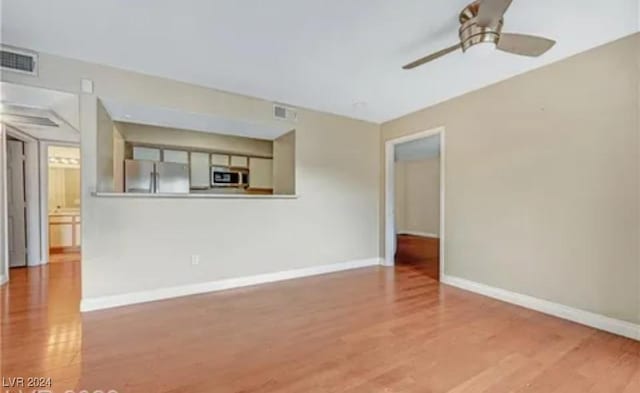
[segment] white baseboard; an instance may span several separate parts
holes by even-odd
[[[382,263],[382,258],[371,258],[327,265],[315,266],[306,268],[249,276],[225,279],[208,282],[129,293],[101,297],[81,299],[80,310],[84,312],[166,299],[248,286],[292,279],[324,274],[366,267],[377,266]]]
[[[5,274],[0,274],[0,285],[1,285],[5,284],[8,280],[8,276],[4,275]]]
[[[564,305],[490,286],[454,276],[443,275],[441,278],[442,283],[473,292],[486,296],[547,314],[601,330],[636,340],[640,340],[640,325],[571,307]]]
[[[408,230],[399,230],[398,229],[397,234],[402,235],[410,235],[423,237],[434,238],[439,238],[439,234],[424,232]]]

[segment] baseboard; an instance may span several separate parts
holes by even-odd
[[[400,230],[396,232],[399,235],[408,235],[424,237],[433,238],[439,238],[439,234],[425,232],[406,230]]]
[[[5,274],[0,274],[0,285],[4,285],[7,281],[8,283],[8,276],[4,275]]]
[[[381,265],[382,258],[371,258],[369,259],[357,260],[327,265],[316,266],[305,268],[257,275],[226,279],[208,282],[129,293],[109,296],[81,299],[80,310],[84,312],[154,301],[192,295],[243,287],[298,278],[306,277],[354,269]]]
[[[571,307],[564,305],[490,286],[454,276],[443,275],[441,278],[442,283],[466,290],[503,301],[547,314],[618,335],[640,341],[640,325]]]
[[[79,247],[50,247],[49,250],[50,253],[53,254],[75,253],[80,252],[81,248]]]

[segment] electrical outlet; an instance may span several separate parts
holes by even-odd
[[[199,265],[200,261],[200,256],[198,255],[192,255],[191,258],[191,264],[195,266],[195,265]]]

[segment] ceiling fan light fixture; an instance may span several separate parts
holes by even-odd
[[[553,47],[556,42],[548,38],[524,34],[512,33],[503,33],[504,15],[509,8],[513,0],[475,0],[461,11],[459,15],[460,26],[459,31],[459,43],[430,54],[403,66],[404,70],[410,70],[459,50],[467,53],[472,47],[474,52],[487,53],[496,50],[521,56],[536,57],[541,56]],[[491,45],[478,45],[480,44],[493,44]]]
[[[459,36],[463,52],[465,52],[476,45],[483,43],[489,43],[495,46],[499,41],[504,21],[501,18],[497,23],[492,26],[480,26],[478,23],[479,2],[474,2],[463,9],[459,16],[459,20],[461,25],[459,29]],[[482,47],[486,47],[484,44]]]
[[[473,56],[481,57],[485,57],[492,54],[496,52],[496,44],[489,42],[481,42],[466,49],[464,53],[470,54]]]

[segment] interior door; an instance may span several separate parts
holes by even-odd
[[[9,265],[11,267],[27,266],[26,219],[25,180],[24,166],[25,161],[24,146],[24,142],[13,140],[7,140],[7,177],[8,239]]]

